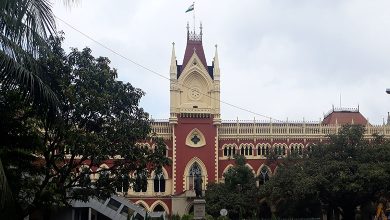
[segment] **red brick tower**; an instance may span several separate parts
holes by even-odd
[[[216,50],[214,59],[211,66],[207,65],[202,43],[202,26],[200,26],[200,33],[190,32],[188,24],[187,27],[187,43],[182,65],[177,65],[174,44],[173,46],[170,70],[170,117],[169,121],[172,127],[173,133],[173,160],[172,193],[174,197],[172,204],[178,212],[185,211],[188,207],[188,198],[195,197],[194,188],[195,179],[201,176],[203,191],[208,183],[217,181],[218,177],[218,131],[217,126],[221,124],[220,115],[220,74],[218,56]]]

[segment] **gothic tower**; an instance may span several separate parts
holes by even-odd
[[[172,194],[177,195],[185,200],[178,199],[172,200],[172,204],[178,212],[185,211],[185,207],[179,208],[190,198],[194,197],[194,188],[195,178],[200,176],[202,179],[202,188],[204,191],[207,183],[218,181],[218,131],[217,126],[221,124],[220,115],[220,73],[217,46],[215,50],[215,55],[211,66],[207,65],[202,43],[202,24],[198,34],[189,30],[189,26],[187,23],[187,42],[182,65],[177,65],[174,43],[173,45],[170,69],[170,116],[169,121],[173,131],[173,162],[172,166],[173,176]]]

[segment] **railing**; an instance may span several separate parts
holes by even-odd
[[[170,126],[168,121],[164,121],[160,120],[158,121],[153,121],[151,122],[152,128],[152,132],[158,134],[158,136],[169,139],[172,135],[172,127]]]
[[[290,137],[300,137],[304,138],[317,137],[324,137],[331,134],[335,134],[341,127],[341,125],[326,125],[319,123],[292,123],[288,122],[284,123],[270,123],[254,122],[250,123],[246,122],[239,122],[234,123],[230,121],[227,123],[223,123],[218,127],[219,135],[221,138],[244,137],[283,137],[281,136]],[[373,125],[367,124],[365,127],[366,131],[365,133],[365,137],[370,137],[374,134],[384,135],[385,137],[390,138],[390,125]]]
[[[220,138],[238,138],[246,137],[250,138],[255,137],[289,137],[312,138],[318,138],[325,137],[328,135],[337,133],[342,125],[325,125],[318,122],[296,122],[274,123],[258,121],[224,121],[218,126],[218,130]],[[390,138],[390,125],[373,125],[367,124],[365,127],[366,130],[365,135],[366,138],[372,137],[373,134],[383,135],[387,138]],[[172,137],[172,128],[167,121],[154,121],[152,124],[152,130],[160,136],[168,138]]]

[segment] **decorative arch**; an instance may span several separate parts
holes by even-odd
[[[253,168],[250,164],[246,163],[245,166],[247,166],[250,170],[251,168],[251,170],[254,175],[256,175],[256,173]]]
[[[98,171],[106,169],[109,169],[109,166],[107,164],[103,163],[104,164],[101,164],[97,170],[97,173],[95,174],[95,178],[98,179],[100,178],[100,173]]]
[[[162,201],[160,200],[155,201],[150,207],[150,210],[153,211],[157,205],[161,205],[164,209],[167,214],[169,215],[169,209],[167,205]]]
[[[277,143],[273,144],[273,149],[276,154],[280,157],[282,157],[286,155],[287,153],[288,146],[284,143]]]
[[[145,208],[147,210],[145,211],[150,211],[150,208],[146,202],[142,200],[139,200],[134,203],[140,206]]]
[[[153,170],[151,175],[153,182],[153,191],[156,193],[162,193],[166,192],[166,181],[169,177],[167,172],[163,166],[162,168],[162,173],[158,173],[156,174],[155,170]]]
[[[202,77],[206,84],[204,85],[208,87],[208,88],[212,88],[210,87],[212,84],[212,80],[210,76],[208,74],[206,67],[203,66],[203,64],[195,52],[193,54],[189,61],[182,72],[182,73],[179,78],[179,83],[182,83],[182,85],[187,85],[184,83],[190,79],[187,78],[191,77],[192,74],[195,74],[195,76],[202,76]],[[192,64],[196,63],[196,65],[187,65],[191,63]],[[202,65],[197,65],[200,64]]]
[[[200,167],[202,171],[203,181],[204,181],[203,185],[207,185],[208,184],[208,180],[207,169],[205,165],[202,160],[201,160],[197,157],[193,157],[187,164],[184,171],[183,176],[183,190],[191,189],[190,188],[190,180],[191,179],[187,178],[191,168],[194,163],[197,163]]]
[[[201,131],[199,129],[195,128],[193,130],[189,132],[186,138],[186,142],[185,142],[187,146],[192,147],[202,147],[206,145],[206,141],[205,137]]]
[[[237,145],[235,144],[224,144],[222,147],[223,152],[223,156],[228,157],[233,156],[238,153],[237,149]]]
[[[222,178],[224,178],[223,174],[224,174],[232,167],[234,166],[231,164],[230,164],[226,166],[222,173]]]
[[[301,143],[292,143],[292,145],[291,143],[289,147],[290,149],[290,154],[296,153],[301,156],[303,155],[304,145]]]
[[[242,143],[241,145],[240,143],[239,152],[240,150],[240,155],[250,156],[254,155],[253,154],[254,147],[252,143]]]
[[[169,176],[167,170],[163,167],[162,166],[162,171],[164,175],[164,178],[165,176],[168,180]],[[154,169],[151,173],[151,177],[154,177],[155,175],[155,171]]]
[[[268,181],[271,176],[272,176],[272,172],[270,168],[268,168],[270,167],[264,164],[262,164],[259,168],[257,172],[258,179],[258,183],[259,185],[263,185],[266,181]]]
[[[268,165],[264,164],[262,164],[259,168],[256,174],[256,175],[260,175],[261,171],[263,168],[264,166],[268,171],[271,176],[272,175],[272,171]]]
[[[269,155],[271,149],[271,145],[268,143],[260,143],[256,145],[257,152],[257,156],[261,156],[265,157],[265,156]]]

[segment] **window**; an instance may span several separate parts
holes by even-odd
[[[165,212],[165,211],[164,207],[160,204],[158,204],[158,205],[154,207],[153,211],[156,212]]]
[[[235,145],[233,144],[227,144],[223,146],[223,156],[227,156],[228,157],[232,156],[236,154],[235,149]]]
[[[156,174],[154,178],[154,192],[165,192],[165,180],[164,176],[162,172],[160,172]]]
[[[195,185],[199,179],[199,177],[201,181],[202,175],[202,171],[198,163],[194,162],[189,171],[189,188],[190,190],[194,190],[195,189]]]
[[[263,185],[264,184],[269,180],[269,169],[265,166],[264,165],[261,169],[259,176],[259,185]]]
[[[136,177],[136,178],[134,186],[134,191],[137,192],[146,192],[147,190],[147,176],[145,171],[144,171],[137,172]]]
[[[253,155],[253,149],[252,144],[244,144],[240,145],[240,154],[243,155],[248,156]]]
[[[260,156],[265,156],[269,155],[269,151],[270,147],[269,144],[260,144],[258,145],[257,146],[257,155]]]
[[[129,182],[130,178],[129,175],[125,174],[122,175],[118,178],[116,186],[116,190],[117,192],[121,192],[125,194],[126,195],[128,191],[130,185]]]

